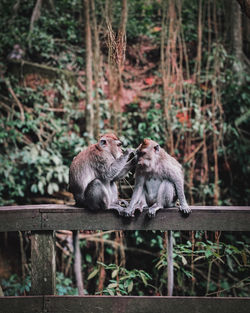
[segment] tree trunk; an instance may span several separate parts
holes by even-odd
[[[100,99],[99,94],[100,84],[101,66],[100,51],[99,30],[97,24],[96,18],[95,1],[91,0],[91,6],[92,18],[94,35],[93,48],[94,59],[93,57],[94,64],[94,70],[95,92],[95,97],[94,118],[94,137],[97,138],[99,137],[100,129],[99,125],[100,121]]]
[[[244,15],[243,18],[243,50],[246,57],[250,60],[250,18]]]
[[[249,18],[250,18],[250,0],[237,0],[241,7],[242,12]]]
[[[232,0],[231,21],[231,36],[232,48],[232,52],[237,58],[237,59],[241,60],[242,56],[242,50],[243,46],[242,41],[242,15],[240,7],[238,3],[234,0]]]
[[[111,20],[111,6],[112,2],[109,0],[106,3],[106,12],[107,34],[108,39],[109,59],[109,89],[111,104],[111,127],[116,131],[114,132],[119,132],[121,125],[120,115],[121,113],[121,102],[123,98],[123,88],[122,75],[124,64],[125,59],[126,43],[126,34],[127,12],[127,0],[122,0],[122,13],[118,32],[117,37],[113,30]]]
[[[34,8],[32,14],[30,25],[29,33],[29,37],[33,30],[35,22],[38,20],[41,14],[42,0],[37,0]]]
[[[231,50],[233,55],[235,56],[236,60],[233,67],[238,77],[238,81],[240,85],[242,83],[244,78],[242,74],[243,74],[243,67],[244,63],[243,52],[243,48],[242,27],[242,15],[240,5],[235,0],[231,0],[231,17],[230,21],[231,29],[230,35],[231,33]]]
[[[85,36],[86,44],[86,129],[88,137],[87,138],[88,144],[90,143],[94,136],[94,120],[93,99],[93,90],[92,83],[93,79],[92,68],[92,45],[91,34],[90,15],[89,11],[90,5],[89,6],[90,2],[89,0],[84,0],[85,16],[85,21],[86,25],[85,26],[86,38]]]
[[[82,261],[80,248],[79,239],[79,231],[75,231],[77,230],[73,231],[73,236],[74,254],[74,269],[75,277],[79,295],[84,295],[84,287],[82,275]]]

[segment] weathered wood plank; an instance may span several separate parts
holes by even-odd
[[[41,213],[37,210],[21,210],[23,209],[17,210],[18,209],[12,210],[14,209],[8,210],[2,210],[0,207],[0,230],[1,232],[10,231],[15,231],[22,230],[22,231],[35,229],[38,228],[40,229],[41,225]]]
[[[250,313],[250,298],[218,298],[196,297],[134,297],[124,296],[120,297],[100,296],[74,297],[69,296],[67,297],[45,297],[45,309],[47,312],[60,313],[74,313],[78,312],[91,313],[101,313],[105,312],[116,313],[150,313],[154,312],[161,313],[188,313],[192,312],[199,313],[212,313],[216,312],[225,313],[234,313],[238,312],[243,313]]]
[[[40,312],[53,313],[76,313],[80,312],[89,313],[101,313],[105,312],[116,313],[150,313],[154,312],[161,313],[188,313],[192,312],[199,313],[212,313],[216,312],[225,313],[250,313],[250,298],[230,298],[188,297],[136,297],[124,296],[120,297],[102,296],[86,296],[82,297],[78,296],[45,296],[43,301],[43,297],[0,297],[0,313],[36,313]]]
[[[53,230],[66,229],[75,230],[79,229],[92,230],[102,229],[129,230],[209,230],[214,231],[218,230],[225,231],[250,231],[250,207],[208,207],[193,206],[191,215],[184,218],[176,208],[165,209],[158,212],[155,218],[149,219],[145,212],[138,214],[133,218],[127,218],[119,216],[116,211],[92,212],[72,206],[50,204],[48,205],[32,205],[9,207],[0,207],[0,231],[33,230]]]
[[[54,231],[40,231],[36,232],[32,232],[31,241],[31,295],[55,295],[56,291],[56,277],[55,254],[55,248]]]
[[[43,313],[44,305],[44,297],[42,296],[28,296],[24,297],[0,297],[0,312],[3,313]]]
[[[87,230],[106,229],[114,229],[119,230],[123,229],[130,230],[207,230],[250,231],[250,210],[243,210],[199,209],[193,208],[191,215],[187,217],[183,217],[176,208],[172,208],[159,211],[156,217],[152,219],[148,218],[145,212],[133,218],[128,218],[120,217],[114,212],[102,212],[94,213],[83,209],[75,213],[71,212],[51,213],[44,213],[46,221],[43,224],[43,229],[83,229]]]

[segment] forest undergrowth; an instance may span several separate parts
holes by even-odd
[[[248,58],[249,44],[243,35],[240,48],[243,61],[234,52],[231,43],[236,44],[234,38],[228,35],[228,28],[238,27],[229,22],[230,14],[223,1],[141,1],[102,1],[45,1],[37,8],[38,1],[4,1],[0,5],[0,26],[3,31],[0,40],[0,161],[0,205],[43,203],[73,203],[72,195],[68,191],[68,169],[74,156],[103,132],[115,131],[123,141],[124,147],[137,147],[145,137],[156,141],[182,163],[185,174],[185,192],[190,205],[249,205],[249,155],[250,79]],[[167,241],[165,232],[122,231],[96,232],[81,231],[80,237],[85,291],[89,294],[132,295],[167,295]],[[250,272],[250,248],[249,233],[209,232],[176,232],[174,234],[174,262],[175,282],[174,295],[249,296]],[[25,266],[17,265],[17,271],[2,271],[1,284],[6,295],[28,294],[30,289],[30,245],[28,233],[11,234],[0,248],[2,255],[13,236]],[[70,231],[57,232],[57,294],[77,294],[73,273],[72,237]],[[131,173],[119,186],[120,196],[128,200],[131,196],[134,179]],[[11,52],[16,44],[21,58],[11,58]]]

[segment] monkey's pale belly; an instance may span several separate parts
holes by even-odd
[[[152,178],[152,179],[147,180],[145,183],[145,194],[147,205],[150,206],[154,204],[157,200],[158,192],[159,192],[159,188],[161,184],[162,181],[161,180]]]

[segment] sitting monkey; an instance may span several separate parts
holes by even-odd
[[[113,133],[107,133],[109,134],[102,135],[98,143],[91,145],[80,153],[74,158],[70,167],[69,176],[69,187],[74,196],[75,201],[77,206],[83,207],[91,210],[116,209],[119,213],[124,209],[121,204],[129,205],[125,200],[118,201],[118,192],[116,184],[116,181],[124,177],[134,166],[136,162],[135,154],[132,150],[128,150],[123,153],[121,147],[122,143]]]
[[[142,210],[148,207],[148,214],[150,217],[154,217],[157,211],[165,207],[171,207],[175,206],[176,200],[179,199],[180,205],[179,210],[186,214],[192,212],[187,203],[184,192],[184,179],[182,167],[178,161],[162,149],[155,141],[149,139],[145,139],[139,147],[137,151],[138,162],[136,167],[135,178],[135,186],[130,204],[122,213],[126,216],[133,216],[136,209]]]

